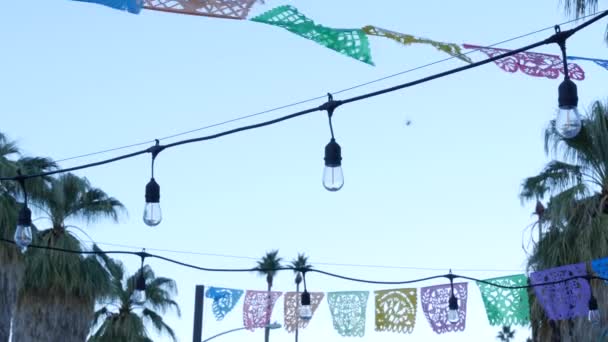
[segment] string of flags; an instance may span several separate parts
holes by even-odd
[[[353,29],[335,28],[324,26],[316,23],[291,5],[281,5],[249,19],[251,21],[270,25],[282,28],[301,37],[311,40],[321,45],[362,62],[373,65],[369,37],[380,37],[390,39],[403,45],[422,44],[433,46],[439,51],[469,63],[473,62],[462,49],[475,49],[491,57],[511,50],[467,44],[448,43],[397,32],[371,25]],[[240,20],[248,19],[251,9],[260,0],[73,0],[75,1],[93,3],[139,15],[142,9],[181,14]],[[514,73],[518,71],[530,76],[554,79],[564,72],[560,56],[533,52],[523,52],[514,56],[498,60],[495,63],[506,72]],[[569,63],[569,75],[571,79],[581,81],[585,79],[585,72],[577,63]],[[569,60],[590,61],[608,70],[608,60],[569,56]]]
[[[416,288],[385,289],[374,291],[372,300],[370,291],[310,292],[311,297],[312,319],[324,301],[327,303],[334,327],[338,334],[345,337],[361,337],[365,335],[367,306],[369,302],[373,302],[375,307],[374,331],[407,334],[413,333],[417,320],[417,307],[421,308],[425,319],[435,333],[440,334],[465,331],[467,316],[467,303],[469,296],[469,283],[461,282]],[[532,284],[534,291],[534,295],[542,307],[548,320],[565,320],[589,315],[589,304],[592,294],[588,280],[584,278],[571,278],[579,276],[585,277],[588,273],[586,263],[579,263],[532,272],[529,276],[521,274],[499,277],[476,282],[479,289],[489,323],[493,326],[514,325],[527,326],[530,322],[530,301],[527,286]],[[271,314],[280,297],[284,298],[284,328],[290,333],[308,326],[310,319],[298,318],[301,292],[260,291],[210,287],[206,291],[205,297],[212,300],[212,311],[216,320],[220,321],[236,308],[243,294],[243,324],[249,331],[265,327],[271,320]],[[598,276],[604,278],[608,277],[608,257],[591,261],[591,269]],[[458,302],[457,317],[449,318],[450,297],[453,293]],[[555,283],[537,286],[533,286],[534,284]]]

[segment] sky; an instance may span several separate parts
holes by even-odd
[[[523,178],[536,174],[549,159],[543,151],[543,130],[556,111],[558,79],[536,78],[519,73],[509,74],[492,64],[410,88],[341,107],[334,114],[334,133],[342,149],[345,186],[334,194],[321,186],[324,147],[330,139],[326,113],[319,112],[263,128],[163,151],[157,158],[155,177],[161,187],[162,224],[151,229],[142,222],[145,186],[150,176],[150,155],[76,172],[123,203],[129,211],[118,224],[72,222],[87,231],[79,237],[98,242],[103,249],[145,250],[207,268],[247,268],[272,248],[288,261],[305,252],[316,268],[354,277],[377,280],[397,281],[444,274],[451,268],[455,273],[483,279],[525,272],[526,250],[534,203],[521,203],[517,195]],[[91,4],[60,0],[7,1],[0,11],[0,130],[18,143],[27,154],[64,159],[106,149],[150,141],[344,89],[446,58],[430,46],[405,46],[380,38],[370,38],[374,66],[366,65],[275,27],[257,23],[145,11],[134,15]],[[289,2],[318,23],[335,28],[357,28],[368,24],[447,42],[488,45],[569,20],[558,1],[513,1],[499,4],[482,0],[413,2],[381,0],[369,3],[340,0],[287,1],[269,0],[254,7],[253,15]],[[470,282],[466,331],[439,335],[432,331],[419,307],[413,335],[374,332],[373,291],[395,286],[367,285],[311,274],[306,278],[311,291],[370,291],[365,336],[356,340],[494,341],[499,328],[489,325],[477,285]],[[157,275],[176,279],[181,317],[169,312],[163,318],[174,328],[180,341],[191,341],[195,285],[265,290],[266,280],[258,275],[202,272],[147,258]],[[577,56],[608,59],[604,38],[605,20],[568,39],[568,53]],[[579,83],[579,108],[586,109],[595,100],[605,100],[608,71],[590,62],[580,61],[587,78]],[[462,65],[460,60],[449,60],[333,96],[341,99],[409,81]],[[333,328],[327,302],[322,303],[308,328],[300,332],[300,341],[343,341]],[[319,100],[161,141],[167,143],[256,123],[322,104]],[[204,338],[243,325],[240,305],[221,322],[214,321],[208,301],[204,313]],[[87,163],[148,147],[151,144],[60,162],[62,168]],[[241,331],[220,337],[217,341],[263,340],[263,330]],[[500,45],[503,49],[517,48],[549,37],[552,29]],[[277,274],[275,290],[294,291],[292,271]],[[138,269],[139,257],[120,257],[131,273]],[[282,330],[272,331],[271,341],[290,341],[294,337]],[[517,326],[516,342],[524,341],[530,332]],[[281,299],[273,311],[273,320],[282,321]],[[559,54],[558,46],[545,46],[534,51]],[[440,279],[412,285],[418,287],[446,283]],[[486,57],[477,52],[470,57],[476,61]],[[608,2],[600,0],[599,9],[608,9]],[[154,340],[169,341],[165,335]]]

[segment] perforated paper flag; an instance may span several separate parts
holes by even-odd
[[[501,288],[480,282],[476,282],[480,290],[485,307],[489,323],[494,326],[505,326],[520,325],[525,326],[530,322],[529,309],[528,292],[526,288],[516,289],[511,289]],[[527,286],[527,277],[522,274],[517,275],[488,279],[484,280],[490,283],[505,286]]]
[[[307,327],[310,320],[304,320],[299,318],[299,309],[301,305],[301,292],[286,292],[284,298],[284,326],[288,333],[295,332],[296,328],[302,329]],[[311,305],[313,316],[324,297],[324,293],[320,292],[310,292],[311,298]]]
[[[236,305],[243,294],[243,290],[224,288],[210,287],[206,293],[206,297],[213,300],[212,309],[214,315],[217,321],[222,320]]]
[[[547,316],[551,320],[563,320],[581,316],[586,316],[588,313],[588,303],[591,295],[589,285],[586,279],[579,278],[551,285],[535,286],[534,291]],[[586,276],[587,274],[585,262],[571,265],[563,266],[535,272],[530,274],[531,284],[535,284],[559,281],[577,276]]]
[[[417,298],[417,289],[413,288],[399,289],[375,291],[375,331],[384,331],[402,333],[412,333],[416,322]]]
[[[368,39],[365,33],[359,29],[337,29],[325,27],[314,23],[313,21],[302,14],[293,6],[286,5],[277,7],[251,19],[253,21],[281,27],[304,38],[312,40],[326,47],[363,62],[373,65]]]
[[[454,283],[454,294],[458,301],[459,308],[458,309],[459,321],[455,323],[448,322],[449,299],[451,295],[451,288],[449,284],[421,288],[420,298],[423,312],[434,332],[440,334],[448,332],[464,331],[465,327],[467,310],[466,312],[468,294],[467,293],[467,283]]]
[[[582,57],[568,56],[567,58],[571,60],[579,60],[592,61],[596,63],[598,65],[608,70],[608,60],[598,59],[588,58]]]
[[[389,38],[404,45],[419,44],[425,44],[430,45],[443,52],[469,63],[473,62],[469,57],[462,53],[461,47],[458,44],[441,42],[425,38],[421,38],[410,35],[384,29],[376,26],[369,25],[362,28],[363,31],[369,35]]]
[[[496,60],[495,64],[505,71],[512,73],[519,71],[530,76],[539,77],[543,77],[555,79],[564,74],[563,61],[559,56],[547,54],[531,52],[522,52],[515,55]],[[485,54],[489,57],[494,57],[511,51],[511,50],[464,44],[463,47],[470,49],[477,49]],[[568,63],[568,68],[570,79],[581,81],[585,79],[585,72],[578,64],[572,63]]]
[[[249,13],[250,10],[257,0],[144,0],[144,8],[152,10],[183,14],[196,15],[232,19],[245,19]]]
[[[350,291],[346,292],[330,292],[327,294],[328,302],[333,321],[333,326],[341,336],[356,336],[363,337],[365,333],[366,314],[367,302],[369,295],[369,291]]]
[[[263,328],[270,323],[271,315],[275,304],[279,297],[281,296],[282,292],[277,292],[257,291],[247,290],[243,307],[243,323],[246,328],[253,331],[256,328]]]
[[[93,3],[103,5],[112,8],[120,10],[127,11],[134,14],[138,14],[141,10],[142,6],[142,0],[73,0],[75,1]]]

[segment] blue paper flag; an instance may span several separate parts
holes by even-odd
[[[129,13],[137,14],[141,11],[142,5],[143,0],[73,0],[76,1],[85,2],[98,4],[110,7],[116,9],[131,12]]]
[[[217,321],[222,320],[236,305],[242,295],[243,295],[244,291],[235,289],[223,288],[210,287],[205,294],[207,298],[213,299],[212,311]]]
[[[597,59],[582,57],[569,56],[566,58],[573,60],[583,60],[592,61],[596,63],[598,65],[608,70],[608,60]]]

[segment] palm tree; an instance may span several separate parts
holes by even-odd
[[[282,258],[278,256],[278,250],[274,250],[266,253],[257,263],[256,269],[259,274],[266,277],[267,284],[268,298],[268,311],[271,311],[270,308],[272,306],[271,293],[273,282],[274,277],[278,269],[281,268],[281,264]],[[265,337],[264,341],[269,342],[269,337],[270,331],[269,327],[265,327]],[[269,320],[270,322],[270,315]]]
[[[151,342],[146,329],[146,323],[150,323],[160,333],[166,333],[174,342],[178,341],[172,328],[163,321],[163,315],[171,309],[175,309],[179,317],[180,313],[179,306],[173,299],[177,292],[177,287],[174,280],[162,277],[156,277],[151,268],[147,265],[125,280],[124,266],[120,263],[104,256],[104,260],[112,275],[112,291],[107,302],[94,314],[93,327],[97,327],[96,331],[89,337],[88,342],[111,342],[118,341],[141,342]],[[145,300],[138,298],[135,288],[136,281],[140,275],[146,280]]]
[[[25,256],[26,266],[22,289],[18,296],[17,307],[13,320],[13,342],[36,341],[84,341],[90,329],[90,323],[93,318],[95,300],[110,294],[111,286],[111,275],[103,265],[100,257],[37,249],[29,249]],[[57,178],[53,178],[43,192],[44,205],[37,208],[51,223],[51,227],[38,233],[33,242],[38,245],[80,251],[85,247],[71,229],[81,229],[66,222],[73,220],[79,220],[90,223],[106,218],[116,221],[124,207],[119,201],[97,188],[92,187],[86,179],[70,174],[63,174]]]
[[[19,250],[13,244],[0,243],[0,342],[5,342],[9,341],[11,326],[11,320],[17,300],[18,289],[20,288],[24,270],[23,258]],[[0,176],[17,176],[17,170],[21,170],[25,174],[36,174],[56,168],[56,164],[48,158],[38,158],[24,157],[20,154],[16,144],[8,139],[4,134],[0,133]],[[17,218],[16,216],[20,206],[17,199],[22,196],[22,190],[17,182],[11,181],[2,181],[0,185],[0,237],[9,240],[13,240]],[[46,178],[34,178],[25,183],[28,194],[32,201],[39,201],[41,190]]]
[[[579,18],[585,15],[597,12],[599,0],[563,0],[564,7],[566,14],[574,17]],[[607,27],[605,39],[608,44],[608,25]]]
[[[296,292],[299,299],[300,286],[302,279],[302,271],[305,272],[309,270],[312,266],[308,262],[308,257],[303,254],[299,253],[296,259],[291,260],[291,264],[296,274],[295,282],[296,286]],[[299,334],[299,315],[296,314],[296,322],[295,337],[295,341],[298,342]]]
[[[550,124],[545,133],[545,151],[556,159],[548,163],[538,175],[524,180],[520,197],[524,200],[537,200],[549,197],[548,205],[542,216],[543,229],[540,238],[528,260],[528,269],[532,271],[581,262],[596,259],[608,255],[608,174],[608,103],[596,101],[592,106],[579,135],[572,139],[564,139],[555,130],[554,123]],[[563,335],[572,333],[575,340],[590,340],[594,330],[585,320],[563,321],[552,324],[545,319],[542,309],[533,295],[530,308],[534,340],[549,341],[551,336]],[[593,283],[594,293],[601,303],[605,302],[608,291],[598,283]],[[600,304],[607,311],[608,306]]]
[[[509,342],[514,338],[515,332],[513,329],[512,331],[510,326],[502,326],[502,330],[498,332],[498,334],[496,338],[500,340],[502,342]]]

